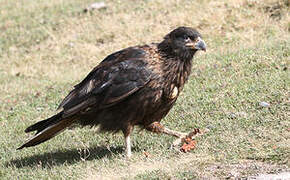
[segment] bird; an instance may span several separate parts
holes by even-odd
[[[109,55],[102,61],[79,83],[68,94],[62,101],[58,107],[58,113],[44,120],[38,122],[24,129],[26,133],[36,131],[35,135],[17,149],[38,145],[54,137],[67,128],[76,124],[83,126],[95,126],[99,127],[100,132],[107,132],[116,133],[120,131],[124,134],[124,140],[126,157],[130,158],[132,154],[130,136],[133,130],[136,126],[154,133],[161,133],[171,135],[177,137],[184,137],[185,133],[172,130],[163,126],[160,122],[168,113],[175,103],[190,75],[194,56],[198,50],[206,51],[206,44],[202,38],[201,34],[195,29],[190,27],[181,26],[176,28],[170,32],[158,43],[154,43],[129,47],[113,53]]]

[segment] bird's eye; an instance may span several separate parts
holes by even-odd
[[[184,38],[185,41],[188,42],[191,40],[190,37],[185,35]]]

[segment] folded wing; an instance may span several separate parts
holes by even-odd
[[[109,56],[110,59],[107,58],[88,75],[82,82],[75,86],[75,89],[70,92],[68,96],[64,98],[64,99],[58,108],[63,108],[63,118],[68,117],[86,109],[91,108],[96,110],[108,107],[113,105],[121,101],[126,98],[130,95],[137,91],[144,86],[150,81],[151,74],[150,70],[148,70],[146,61],[144,58],[145,53],[140,53],[141,49],[127,49],[122,52],[122,50],[118,56]],[[131,56],[126,56],[127,53]],[[143,56],[139,55],[143,54]]]

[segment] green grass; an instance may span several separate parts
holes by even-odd
[[[81,11],[93,1],[74,0],[70,1],[9,1],[5,0],[0,2],[0,131],[0,179],[117,179],[200,179],[227,178],[234,169],[237,173],[236,177],[246,177],[260,173],[270,173],[289,170],[290,152],[289,90],[289,70],[290,39],[289,32],[289,5],[286,1],[268,0],[263,3],[256,1],[212,1],[208,0],[190,1],[138,1],[110,1],[107,8],[86,14]],[[134,45],[160,41],[165,34],[175,27],[181,25],[196,27],[201,31],[208,46],[208,52],[198,54],[195,58],[191,76],[189,81],[174,107],[162,123],[169,128],[185,132],[197,127],[203,129],[208,128],[211,132],[197,138],[198,144],[192,152],[184,154],[168,148],[175,138],[136,130],[132,138],[133,144],[133,157],[129,160],[124,159],[123,134],[99,134],[95,128],[79,128],[69,129],[48,142],[35,147],[15,151],[30,135],[24,134],[24,129],[29,125],[52,115],[63,97],[71,90],[72,86],[84,78],[87,73],[107,55],[122,48]],[[275,19],[268,8],[280,5],[275,11]],[[261,107],[260,102],[268,102],[270,107]],[[144,152],[149,153],[149,158],[145,157]]]

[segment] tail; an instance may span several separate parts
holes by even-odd
[[[17,149],[18,150],[23,148],[26,147],[34,146],[44,142],[52,138],[69,126],[74,123],[74,122],[76,119],[72,117],[62,118],[63,111],[45,120],[40,121],[33,125],[28,127],[25,131],[26,132],[37,131],[35,135],[27,142]]]

